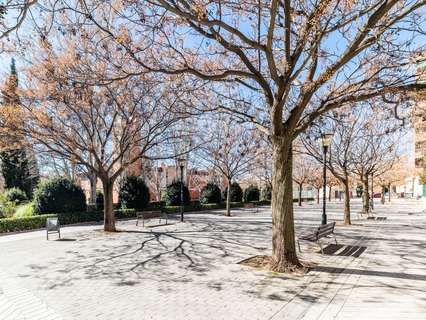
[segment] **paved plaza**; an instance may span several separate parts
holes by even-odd
[[[136,227],[134,220],[117,223],[121,232],[110,234],[102,232],[99,225],[64,227],[62,241],[46,241],[44,231],[37,231],[0,237],[0,320],[37,319],[79,319],[83,320],[98,319],[290,319],[426,319],[426,208],[422,202],[413,200],[395,200],[392,204],[376,205],[375,216],[387,219],[368,220],[364,217],[356,219],[361,206],[357,200],[353,204],[353,225],[348,227],[341,225],[343,206],[339,201],[329,204],[329,221],[337,221],[336,231],[338,246],[325,239],[326,252],[323,256],[314,244],[302,243],[301,260],[316,264],[315,269],[303,276],[278,274],[255,269],[237,263],[254,255],[271,254],[271,213],[269,208],[234,210],[234,217],[223,217],[223,211],[187,214],[185,224],[174,220],[170,225],[162,226]],[[297,234],[320,223],[321,207],[316,204],[306,204],[301,208],[296,208],[295,216]]]

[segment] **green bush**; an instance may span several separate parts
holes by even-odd
[[[4,193],[6,200],[9,201],[15,202],[15,204],[19,204],[27,200],[28,200],[27,196],[24,191],[20,190],[22,189],[16,188],[15,187],[13,188],[7,189]]]
[[[119,201],[121,208],[134,209],[141,210],[146,207],[149,202],[150,195],[149,190],[143,179],[139,177],[133,176],[129,176],[125,178],[120,188],[119,195]]]
[[[29,217],[34,215],[34,210],[33,203],[26,203],[28,204],[24,204],[17,207],[15,212],[13,216],[15,218]]]
[[[220,203],[221,201],[221,191],[219,187],[215,184],[211,183],[208,183],[201,191],[200,198],[200,202],[203,204],[211,203],[209,204]]]
[[[46,219],[48,218],[55,217],[55,215],[37,215],[35,216],[19,218],[8,218],[0,219],[0,233],[13,232],[36,229],[45,228],[46,224]]]
[[[62,177],[58,177],[41,182],[36,189],[34,193],[34,211],[36,214],[59,213],[80,212],[84,212],[86,209],[86,198],[82,189],[70,180]]]
[[[243,197],[243,192],[239,184],[235,182],[231,184],[230,191],[230,201],[233,202],[241,202]],[[224,200],[226,201],[227,195],[227,188],[225,188],[223,195]]]
[[[251,185],[246,189],[244,190],[244,194],[243,196],[244,202],[248,202],[257,201],[259,200],[260,192],[257,186]]]
[[[4,193],[0,193],[0,218],[8,217],[12,217],[15,212],[16,208],[16,206],[15,202],[7,200],[6,197]]]
[[[272,189],[269,187],[265,187],[264,189],[263,187],[261,194],[261,198],[262,200],[266,200],[270,201],[272,198]]]
[[[164,198],[164,199],[166,206],[180,206],[181,204],[181,187],[182,183],[180,181],[176,181],[171,184],[167,186],[166,191]],[[188,188],[184,185],[183,186],[183,203],[185,206],[190,204],[190,196]]]
[[[103,211],[104,207],[104,197],[103,193],[99,190],[97,190],[96,193],[96,210]]]

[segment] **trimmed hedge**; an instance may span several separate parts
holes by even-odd
[[[145,210],[159,210],[164,207],[166,206],[166,205],[165,201],[159,201],[155,202],[151,202],[147,205],[147,209]]]
[[[28,230],[36,229],[45,228],[46,224],[46,219],[48,218],[55,217],[55,215],[39,215],[37,216],[26,217],[18,218],[6,218],[0,219],[0,233],[13,232]]]
[[[271,201],[269,200],[261,200],[257,201],[253,201],[251,202],[258,206],[269,205],[271,205]]]
[[[302,198],[302,202],[314,201],[316,199],[314,198],[311,197],[307,198]],[[298,198],[294,198],[296,199],[293,199],[293,203],[295,203],[299,201]]]
[[[65,225],[66,224],[73,224],[85,222],[98,222],[103,221],[104,217],[104,213],[101,211],[93,211],[89,212],[83,212],[65,213],[61,213],[57,214],[58,217],[61,224]],[[136,217],[136,210],[132,209],[119,209],[114,211],[116,219],[121,219],[132,218]]]
[[[0,219],[0,233],[23,231],[28,230],[45,228],[46,219],[52,217],[58,217],[61,224],[62,225],[74,224],[88,222],[99,222],[103,221],[104,215],[102,211],[93,211],[89,212],[78,212],[68,213],[48,214],[38,215],[30,217],[14,218],[6,218]],[[223,209],[226,207],[225,203],[213,204],[200,204],[197,200],[184,207],[184,211],[187,212]],[[118,210],[114,210],[116,219],[130,219],[136,217],[136,210],[132,209],[120,209]],[[154,205],[146,210],[157,210],[161,209],[164,212],[171,214],[180,212],[180,206],[161,206],[162,203],[154,203]],[[231,202],[231,208],[243,207],[243,202]],[[270,205],[270,201],[253,201],[257,205]]]

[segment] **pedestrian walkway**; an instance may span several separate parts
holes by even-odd
[[[317,266],[305,276],[283,275],[254,269],[237,263],[251,256],[269,254],[271,249],[271,222],[270,209],[264,208],[257,213],[246,209],[235,210],[233,217],[223,217],[223,211],[187,214],[185,224],[172,221],[171,225],[152,228],[135,227],[134,221],[120,222],[118,227],[123,231],[114,234],[101,232],[98,226],[89,226],[64,228],[64,241],[46,241],[43,231],[0,237],[0,320],[19,319],[62,319],[66,320],[117,319],[299,319],[426,319],[426,214],[418,203],[398,201],[392,204],[376,204],[375,214],[387,220],[354,220],[352,226],[342,226],[342,203],[329,203],[329,221],[337,221],[336,232],[339,244],[326,243],[325,254],[320,254],[317,245],[303,242],[301,260],[313,263]],[[296,231],[300,232],[319,224],[321,220],[321,207],[315,204],[306,204],[301,208],[295,208]],[[360,209],[360,202],[353,201],[353,217]]]

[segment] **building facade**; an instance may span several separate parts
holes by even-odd
[[[414,109],[413,125],[414,129],[414,139],[415,165],[417,169],[423,169],[425,164],[424,162],[425,160],[424,158],[426,154],[426,94],[420,93],[415,96],[416,101]],[[425,55],[417,59],[416,72],[417,70],[417,82],[422,83],[426,83],[426,55]]]

